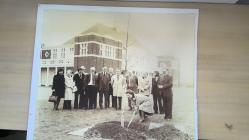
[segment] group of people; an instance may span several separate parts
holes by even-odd
[[[86,68],[82,65],[74,74],[71,69],[67,70],[65,74],[63,69],[59,69],[53,80],[52,90],[57,99],[54,103],[54,110],[58,110],[58,108],[61,98],[64,98],[63,109],[72,109],[72,101],[74,98],[73,109],[97,109],[97,95],[99,95],[98,102],[100,109],[112,107],[118,110],[126,108],[129,110],[133,110],[138,111],[142,122],[149,115],[160,113],[161,114],[165,114],[165,119],[172,119],[172,99],[173,95],[172,92],[173,80],[166,69],[160,73],[157,71],[154,72],[153,76],[151,76],[147,73],[143,73],[140,77],[135,72],[116,70],[115,74],[112,68],[103,67],[101,72],[96,73],[94,66],[90,68],[90,73],[86,73]]]

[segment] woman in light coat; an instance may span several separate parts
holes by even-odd
[[[131,90],[127,90],[127,94],[128,98],[134,101],[136,105],[135,108],[136,111],[139,112],[140,120],[140,122],[143,122],[147,116],[149,116],[153,115],[154,110],[153,109],[153,98],[151,94],[150,93],[150,82],[148,78],[147,79],[147,74],[144,74],[141,79],[139,85],[140,85],[139,89],[139,93],[137,94],[133,94],[135,93]]]
[[[120,70],[117,70],[115,75],[112,76],[111,83],[113,88],[113,92],[114,102],[115,105],[114,105],[116,109],[121,109],[122,103],[122,97],[125,93],[126,85],[126,80],[123,74],[122,75]]]
[[[67,70],[65,77],[65,93],[64,102],[63,109],[67,109],[71,110],[72,106],[71,107],[71,102],[73,99],[73,91],[75,87],[75,84],[73,80],[73,74],[71,70],[69,70],[71,69]]]

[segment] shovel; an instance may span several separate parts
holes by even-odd
[[[127,126],[128,129],[135,116],[136,112],[136,111],[135,109],[130,120]]]

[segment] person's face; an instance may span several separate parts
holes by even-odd
[[[67,71],[67,76],[71,76],[72,75],[72,71],[70,70]]]
[[[163,71],[162,74],[165,75],[166,75],[166,71]]]
[[[83,73],[83,69],[80,69],[79,72],[81,75]]]
[[[154,72],[153,75],[155,78],[157,73],[155,72]]]
[[[105,66],[103,69],[103,72],[107,72],[107,68]]]
[[[128,76],[132,76],[132,73],[130,72],[128,72]]]
[[[116,70],[116,74],[119,76],[121,73],[119,70],[117,72]]]
[[[92,69],[89,71],[92,73],[96,72]]]
[[[109,73],[113,74],[111,73],[113,73],[113,69],[109,69]]]
[[[148,77],[148,73],[144,73],[144,77],[147,78]]]
[[[61,71],[60,70],[59,75],[63,75],[63,73],[65,72]]]
[[[167,69],[165,72],[165,75],[169,75],[169,71]]]
[[[132,73],[134,76],[136,74],[134,70]]]

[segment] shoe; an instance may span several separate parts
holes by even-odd
[[[164,118],[166,121],[170,121],[171,119],[172,118],[168,118],[164,117]]]

